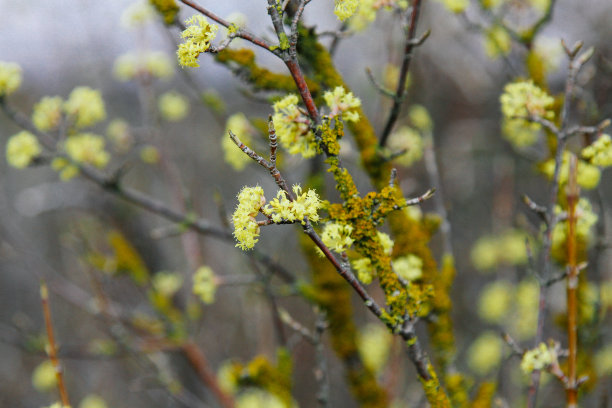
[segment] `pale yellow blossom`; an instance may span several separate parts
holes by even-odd
[[[213,271],[209,266],[200,266],[193,275],[193,293],[201,299],[204,304],[213,304],[217,287],[217,280]]]
[[[0,61],[0,97],[8,95],[12,93],[20,87],[22,80],[22,69],[18,64],[9,62]]]
[[[218,26],[209,23],[203,15],[194,15],[184,22],[188,26],[180,35],[186,40],[179,45],[177,52],[179,62],[181,66],[195,67],[199,67],[197,60],[200,54],[205,52],[210,46],[212,41],[215,37]]]
[[[81,128],[94,125],[106,118],[106,112],[104,103],[100,91],[83,86],[75,88],[71,93],[65,102],[63,108],[67,115],[69,115],[74,124],[77,128]]]
[[[61,97],[56,96],[54,97],[44,97],[33,107],[32,120],[33,124],[40,130],[46,132],[57,128],[61,122],[63,101]]]
[[[36,137],[31,133],[27,131],[22,131],[9,138],[6,147],[6,157],[8,164],[16,168],[24,168],[30,165],[33,159],[40,155],[42,149]]]

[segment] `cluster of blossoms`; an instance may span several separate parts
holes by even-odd
[[[121,24],[126,28],[136,28],[146,24],[156,17],[156,12],[149,2],[150,1],[140,1],[134,2],[124,10],[121,16]]]
[[[8,164],[16,168],[22,169],[30,165],[33,159],[40,155],[42,149],[36,137],[28,131],[22,131],[14,135],[8,140],[6,148],[6,156]]]
[[[422,272],[423,262],[421,258],[413,254],[408,254],[408,255],[397,258],[393,260],[392,265],[393,269],[398,276],[409,282],[420,279],[422,276]]]
[[[593,211],[591,204],[586,198],[580,198],[577,204],[576,209],[577,220],[575,228],[575,234],[578,242],[589,243],[593,226],[597,223],[598,218],[597,214]],[[555,224],[552,233],[552,252],[556,259],[560,257],[556,255],[566,256],[565,254],[569,229],[568,221],[564,220]],[[558,204],[555,208],[555,214],[561,214],[563,210]]]
[[[191,67],[199,67],[197,60],[200,54],[205,52],[210,46],[212,41],[215,37],[218,28],[215,24],[210,24],[202,15],[195,15],[185,21],[187,28],[182,32],[181,36],[185,39],[184,43],[179,44],[177,54],[180,65]]]
[[[344,21],[351,17],[356,11],[359,6],[359,0],[335,0],[335,4],[334,11],[335,15],[337,16],[339,20]]]
[[[488,323],[501,325],[508,328],[513,337],[519,340],[525,340],[531,337],[535,332],[535,328],[537,325],[537,305],[539,297],[539,288],[537,282],[530,280],[523,280],[516,286],[511,282],[504,280],[499,280],[488,284],[482,289],[478,305],[478,313],[481,319]]]
[[[471,259],[474,266],[481,271],[489,271],[500,265],[521,265],[525,264],[527,260],[526,239],[528,239],[528,235],[520,230],[513,229],[509,229],[495,235],[484,236],[478,239],[472,248],[471,253]]]
[[[612,140],[609,134],[603,134],[590,145],[582,150],[582,157],[593,165],[601,167],[607,167],[612,166]]]
[[[168,92],[161,95],[158,100],[158,109],[163,119],[175,122],[179,121],[185,118],[189,112],[190,107],[188,99],[183,95],[174,91]]]
[[[246,145],[250,146],[252,145],[253,137],[255,130],[247,118],[243,113],[237,113],[229,117],[226,123],[225,131],[222,140],[222,149],[224,153],[225,161],[231,165],[235,170],[240,171],[244,169],[248,163],[252,162],[252,159],[243,153],[228,136],[230,130]]]
[[[379,373],[385,366],[388,360],[393,342],[393,336],[386,327],[378,324],[369,324],[360,330],[357,340],[358,351],[362,358],[364,365],[376,373]]]
[[[469,0],[439,0],[444,6],[446,9],[453,13],[459,14],[464,12],[469,4]]]
[[[489,375],[494,369],[498,367],[501,361],[504,347],[502,340],[498,334],[492,331],[486,331],[477,338],[470,346],[467,353],[467,361],[469,366],[472,371],[480,375]]]
[[[525,374],[529,374],[536,370],[542,370],[557,361],[557,354],[554,348],[548,346],[544,343],[541,343],[537,348],[529,350],[524,353],[520,366]]]
[[[500,98],[502,112],[504,116],[504,122],[503,126],[504,136],[517,147],[523,147],[534,143],[537,139],[537,133],[541,128],[541,124],[529,122],[526,118],[531,116],[546,119],[554,119],[554,113],[552,107],[554,103],[554,99],[544,91],[530,81],[519,81],[505,85],[503,93]]]
[[[47,132],[58,128],[61,122],[62,118],[63,105],[64,103],[61,97],[57,96],[51,97],[48,96],[44,97],[34,106],[32,114],[32,123],[41,131]]]
[[[22,71],[19,65],[15,63],[6,62],[0,61],[0,97],[2,97],[10,94],[17,90],[21,84],[22,80]]]
[[[243,187],[238,196],[238,205],[232,216],[234,227],[234,236],[238,242],[236,246],[244,250],[252,248],[258,240],[260,228],[255,218],[260,211],[274,223],[291,222],[299,222],[304,223],[306,217],[316,223],[319,219],[318,211],[322,207],[322,203],[314,190],[303,192],[299,185],[293,185],[293,191],[296,197],[293,201],[289,200],[286,193],[282,190],[277,193],[277,197],[267,205],[262,187]]]
[[[332,91],[328,91],[324,93],[324,99],[331,111],[330,117],[335,117],[340,115],[343,121],[348,122],[357,122],[359,119],[359,114],[354,109],[361,106],[361,100],[355,97],[352,92],[347,92],[342,86],[338,86]]]
[[[509,55],[512,45],[512,39],[507,30],[503,26],[497,25],[493,25],[486,33],[484,40],[484,44],[485,52],[489,58],[495,58],[499,56]]]
[[[136,54],[130,53],[122,55],[115,61],[113,70],[115,78],[121,81],[126,81],[141,77],[167,79],[172,77],[174,73],[174,69],[170,59],[164,52],[147,52],[143,54]]]
[[[316,153],[316,145],[315,136],[310,127],[310,120],[306,114],[298,107],[298,95],[290,94],[273,104],[274,113],[272,118],[279,142],[291,154],[300,154],[305,158],[313,157]]]
[[[375,276],[376,272],[374,268],[370,259],[364,257],[352,261],[351,264],[356,273],[358,278],[362,283],[366,284],[370,284]],[[378,231],[377,236],[383,248],[383,250],[387,255],[391,255],[393,249],[394,243],[390,236],[385,233]]]
[[[347,250],[353,244],[354,240],[350,236],[353,230],[352,225],[331,222],[326,224],[321,235],[321,239],[326,246],[338,253],[341,253]]]
[[[182,276],[176,273],[170,272],[157,272],[154,276],[152,280],[152,284],[153,288],[157,293],[161,294],[166,297],[170,297],[174,295],[182,286],[183,280]]]
[[[388,145],[392,152],[397,152],[406,151],[394,159],[397,163],[407,167],[410,166],[422,158],[424,150],[424,145],[422,136],[414,129],[406,126],[402,126],[391,134],[388,143]]]
[[[193,275],[193,293],[201,299],[204,304],[212,304],[214,301],[216,291],[218,283],[213,270],[207,266],[200,266]]]
[[[71,93],[63,105],[64,112],[69,116],[76,128],[81,128],[91,126],[105,119],[106,115],[105,106],[100,91],[83,86],[75,88]]]
[[[601,176],[601,172],[599,168],[582,160],[578,160],[577,164],[576,173],[577,183],[583,188],[589,190],[595,188],[599,184]],[[561,166],[559,170],[559,184],[566,185],[569,179],[570,161],[571,153],[564,151]],[[540,164],[540,170],[550,179],[554,177],[555,162],[554,157]]]
[[[117,118],[111,121],[108,125],[106,130],[106,134],[112,143],[114,148],[120,153],[126,153],[130,150],[134,143],[134,139],[131,133],[130,126],[124,119]]]

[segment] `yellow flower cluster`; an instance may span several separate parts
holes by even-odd
[[[269,392],[254,388],[241,394],[237,397],[235,407],[238,408],[284,408],[288,406],[277,396]]]
[[[94,125],[96,123],[105,119],[106,115],[105,106],[100,91],[92,89],[88,87],[77,87],[72,91],[63,107],[66,114],[70,116],[74,124],[77,128],[81,128]]]
[[[188,99],[183,95],[177,92],[171,91],[173,92],[166,92],[159,97],[158,104],[158,108],[162,117],[166,120],[175,122],[184,119],[189,112],[190,107]]]
[[[32,384],[35,389],[42,392],[49,391],[55,388],[57,383],[56,372],[55,368],[50,360],[45,360],[36,367],[33,372],[32,377]]]
[[[536,370],[542,370],[557,360],[557,356],[555,350],[544,343],[540,343],[539,347],[527,351],[523,356],[520,366],[525,374],[529,374]]]
[[[351,262],[352,267],[356,273],[358,278],[362,283],[367,284],[371,283],[376,273],[369,258],[359,258]],[[391,255],[393,249],[394,243],[390,236],[385,233],[378,231],[377,234],[379,240],[382,246],[384,251],[387,255]]]
[[[193,278],[193,293],[201,299],[204,304],[213,304],[217,287],[217,280],[212,269],[207,266],[201,266],[195,271]]]
[[[541,127],[541,125],[536,123],[530,123],[523,120],[514,120],[504,119],[502,123],[502,133],[505,139],[518,149],[524,148],[532,145],[537,142]]]
[[[499,280],[488,284],[482,290],[479,301],[478,312],[479,316],[485,321],[489,323],[501,323],[510,310],[510,307],[514,301],[515,289],[512,283],[504,280]]]
[[[577,171],[577,183],[584,189],[592,189],[598,186],[601,176],[601,172],[599,168],[582,160],[578,160],[576,171]],[[570,165],[570,153],[566,151],[563,154],[561,166],[559,173],[559,184],[564,185],[568,182]],[[540,170],[550,179],[552,179],[554,174],[555,162],[554,158],[551,158],[540,165]]]
[[[225,131],[222,138],[222,149],[224,152],[225,161],[232,166],[235,170],[240,171],[244,169],[246,165],[252,162],[252,159],[242,152],[229,137],[229,133],[230,129],[246,146],[251,146],[253,140],[252,136],[255,131],[246,116],[242,113],[237,113],[229,117],[226,123]]]
[[[346,224],[342,224],[334,222],[326,224],[321,235],[322,240],[325,245],[336,252],[341,253],[349,249],[354,241],[350,236],[353,230],[353,226]]]
[[[130,127],[128,123],[122,119],[113,119],[107,127],[106,133],[108,137],[117,151],[121,153],[125,153],[130,150],[134,142],[132,135],[130,131]]]
[[[612,166],[612,140],[609,134],[603,134],[590,145],[582,150],[582,157],[595,166],[606,167]]]
[[[17,90],[21,84],[22,80],[22,72],[21,68],[18,64],[14,63],[0,61],[0,97],[2,97],[10,94]]]
[[[232,216],[232,220],[234,225],[234,236],[238,242],[236,246],[244,250],[251,249],[257,243],[260,229],[256,222],[255,218],[265,203],[264,191],[260,186],[250,187],[245,186],[238,195],[238,205]]]
[[[405,280],[410,282],[416,280],[420,279],[422,276],[422,272],[423,262],[421,258],[413,254],[408,254],[410,255],[400,257],[393,260],[392,265],[394,270],[396,274]]]
[[[62,116],[62,108],[64,103],[61,97],[57,96],[52,97],[44,97],[34,106],[32,116],[32,123],[40,130],[46,132],[57,128],[61,122]]]
[[[402,126],[396,131],[392,133],[389,139],[388,145],[394,154],[395,153],[405,150],[406,152],[396,158],[395,161],[399,164],[408,167],[422,158],[424,146],[422,137],[418,132],[411,128],[406,126]]]
[[[335,0],[334,14],[338,17],[339,20],[344,21],[352,16],[356,11],[359,6],[359,0]]]
[[[584,242],[589,243],[591,234],[592,227],[597,223],[598,217],[596,213],[594,213],[590,202],[585,198],[580,198],[577,204],[576,212],[577,218],[575,232],[578,242]],[[566,220],[556,223],[552,233],[552,251],[554,255],[557,252],[564,253],[566,248],[569,229],[567,219]],[[555,206],[555,213],[559,214],[563,211],[559,206]]]
[[[469,0],[439,0],[444,6],[446,9],[453,13],[460,13],[464,12],[469,4]]]
[[[36,157],[41,153],[42,149],[36,137],[31,133],[27,131],[22,131],[14,135],[8,140],[6,148],[6,156],[8,164],[16,168],[26,168],[32,161]]]
[[[305,223],[305,217],[308,217],[310,221],[317,222],[319,218],[318,210],[322,207],[322,203],[319,197],[315,191],[311,189],[303,193],[300,185],[294,185],[292,189],[296,197],[294,201],[290,201],[284,191],[280,190],[277,195],[263,210],[266,215],[271,217],[274,222],[277,223],[284,221]]]
[[[155,291],[167,297],[170,297],[176,293],[181,287],[183,283],[183,278],[179,274],[170,272],[159,272],[154,275],[152,281],[152,285]]]
[[[156,12],[148,0],[139,0],[129,5],[124,11],[121,16],[121,24],[127,28],[136,28],[147,23],[156,17]]]
[[[433,122],[427,110],[423,105],[414,104],[409,107],[408,115],[410,122],[414,127],[420,131],[425,132],[430,132],[433,128]]]
[[[508,119],[514,119],[518,117],[536,116],[542,118],[551,119],[554,117],[554,113],[551,109],[554,99],[531,81],[519,81],[505,85],[503,93],[500,98],[502,113]]]
[[[486,33],[484,40],[484,45],[485,51],[488,57],[493,58],[500,56],[508,55],[510,53],[512,45],[512,38],[506,29],[499,25],[493,25]]]
[[[206,51],[210,46],[212,41],[215,37],[218,28],[215,24],[210,24],[202,15],[195,15],[185,21],[187,28],[183,31],[181,35],[186,41],[180,44],[177,51],[178,61],[181,66],[195,67],[199,67],[197,60],[200,54]]]
[[[488,331],[479,336],[472,344],[468,350],[468,355],[467,359],[469,367],[477,374],[482,375],[490,374],[490,372],[498,366],[501,360],[503,351],[503,344],[499,335],[491,331]]]
[[[238,242],[236,246],[244,250],[252,248],[258,240],[260,229],[255,218],[260,211],[276,223],[287,222],[298,222],[305,223],[305,217],[316,223],[319,219],[318,211],[323,204],[314,190],[309,190],[303,193],[300,185],[293,185],[293,191],[296,197],[294,201],[290,201],[284,191],[279,191],[276,197],[267,206],[262,187],[244,187],[238,195],[238,205],[232,216],[234,227],[234,236]]]
[[[172,63],[167,54],[160,52],[149,52],[139,55],[130,53],[119,56],[114,64],[113,72],[115,77],[121,81],[128,81],[140,76],[151,77],[165,79],[172,77],[174,73]]]
[[[393,336],[386,327],[380,324],[368,324],[360,331],[357,340],[358,351],[362,358],[364,365],[376,373],[380,372],[384,368],[390,353],[393,340]]]
[[[78,163],[91,165],[100,168],[104,168],[108,163],[110,159],[109,155],[105,150],[105,142],[102,137],[91,133],[84,133],[71,136],[64,142],[64,149],[67,155],[73,160]],[[79,171],[78,167],[72,164],[67,160],[63,158],[57,158],[53,160],[51,165],[53,169],[60,172],[60,178],[65,181],[70,179],[78,175]]]
[[[509,229],[500,234],[492,236],[484,236],[477,240],[472,249],[471,254],[471,259],[473,264],[478,270],[483,271],[491,270],[499,265],[523,265],[527,260],[526,242],[527,235],[519,230]]]
[[[291,94],[276,102],[273,106],[274,111],[273,120],[274,125],[280,144],[291,154],[301,154],[305,158],[313,157],[316,153],[316,143],[314,134],[310,128],[310,120],[298,106],[298,96]]]
[[[330,116],[333,117],[340,115],[343,121],[348,122],[357,122],[359,119],[359,114],[353,109],[360,107],[361,103],[360,99],[355,97],[351,91],[347,93],[343,86],[338,86],[332,91],[328,91],[324,93],[324,99],[331,111]]]

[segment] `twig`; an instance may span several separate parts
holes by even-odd
[[[380,138],[380,146],[384,147],[396,121],[399,115],[406,91],[406,83],[414,48],[422,43],[418,41],[414,42],[421,4],[421,0],[413,0],[412,5],[412,11],[410,15],[410,24],[407,30],[402,64],[400,70],[399,78],[395,94],[396,95],[392,107]],[[428,35],[427,33],[422,38],[423,42]]]
[[[59,393],[62,404],[65,407],[70,407],[68,396],[65,385],[63,375],[63,369],[57,356],[57,350],[53,330],[53,326],[49,303],[48,289],[44,280],[42,280],[40,286],[40,294],[44,316],[46,331],[49,343],[48,345],[47,352],[50,360],[54,368]]]

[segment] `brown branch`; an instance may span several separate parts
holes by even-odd
[[[414,48],[420,44],[419,41],[414,41],[417,27],[421,3],[421,0],[413,0],[412,7],[412,11],[410,15],[410,24],[406,33],[406,39],[404,49],[404,54],[394,100],[391,110],[380,138],[379,144],[384,147],[396,121],[399,115],[401,107],[404,101],[406,93],[406,83]],[[422,38],[423,42],[427,35],[427,32]]]
[[[62,404],[65,407],[70,407],[68,396],[65,385],[63,375],[63,369],[57,356],[57,350],[53,330],[53,326],[49,302],[48,289],[46,283],[42,280],[40,286],[40,294],[44,316],[46,331],[49,343],[48,345],[47,352],[50,360],[55,370],[56,381]]]

